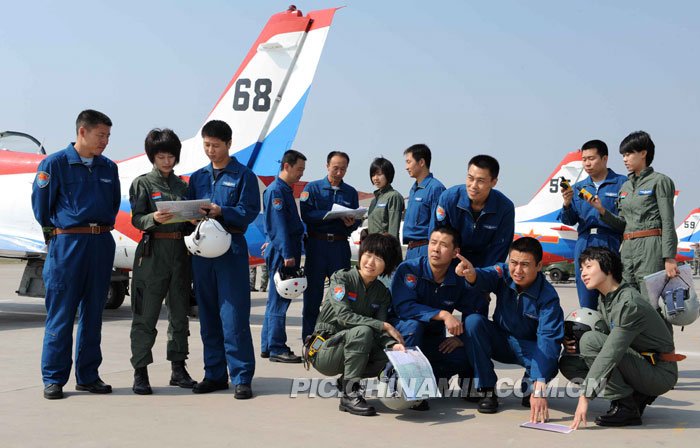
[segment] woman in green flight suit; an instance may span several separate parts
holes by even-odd
[[[399,241],[387,234],[370,234],[361,242],[358,266],[337,271],[332,275],[329,288],[322,306],[312,338],[320,336],[322,343],[310,360],[315,369],[325,375],[341,375],[338,383],[343,392],[340,401],[339,410],[357,415],[370,416],[376,413],[375,408],[366,403],[359,384],[361,379],[378,375],[389,360],[383,349],[404,350],[403,337],[386,319],[391,300],[390,292],[378,278],[382,274],[388,275],[396,268],[401,259]]]
[[[188,316],[191,286],[191,279],[189,255],[183,240],[183,223],[168,223],[174,215],[166,211],[157,211],[158,202],[182,200],[186,195],[187,183],[174,174],[174,168],[180,160],[181,143],[177,135],[170,129],[152,129],[145,139],[145,151],[153,166],[153,171],[135,178],[129,191],[132,214],[132,224],[144,233],[135,253],[131,293],[133,317],[131,332],[131,363],[135,370],[133,390],[136,394],[147,395],[152,393],[147,370],[147,365],[153,362],[151,351],[157,334],[156,325],[164,298],[168,309],[168,330],[167,359],[171,361],[172,367],[170,385],[191,389],[196,382],[190,377],[185,367],[188,351]]]

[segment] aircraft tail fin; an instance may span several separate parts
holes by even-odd
[[[240,162],[248,165],[259,176],[275,176],[279,170],[279,161],[284,152],[291,147],[301,120],[304,107],[336,8],[310,12],[305,16],[293,6],[286,11],[272,16],[248,52],[243,62],[212,109],[205,122],[216,119],[226,121],[234,131],[231,152]],[[185,143],[194,147],[192,151],[183,151],[180,171],[193,171],[206,163],[201,148],[201,127],[196,136]]]
[[[696,243],[700,242],[700,208],[693,209],[677,228],[676,231],[679,243],[682,242]]]
[[[533,198],[526,205],[516,208],[516,222],[535,222],[540,221],[555,222],[562,205],[562,199],[559,184],[561,177],[565,177],[573,184],[588,176],[583,169],[581,154],[580,150],[567,153],[562,160],[544,182]]]

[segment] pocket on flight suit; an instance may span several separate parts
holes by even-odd
[[[134,281],[131,294],[131,305],[132,313],[136,315],[143,315],[143,307],[145,284],[143,281]]]

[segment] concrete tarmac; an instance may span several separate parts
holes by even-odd
[[[165,358],[167,320],[163,309],[154,353],[155,363],[148,367],[154,395],[138,396],[131,392],[133,372],[129,362],[131,313],[128,298],[119,310],[105,310],[102,337],[103,362],[100,371],[102,379],[114,387],[112,395],[97,395],[75,391],[74,378],[65,387],[66,399],[49,401],[43,398],[40,365],[45,310],[43,300],[19,297],[15,293],[24,265],[19,263],[1,263],[0,269],[0,447],[110,447],[153,446],[182,447],[237,446],[323,447],[344,446],[519,446],[618,446],[692,446],[700,435],[700,348],[700,323],[675,332],[676,349],[689,357],[679,364],[680,378],[675,389],[658,399],[644,414],[644,426],[624,428],[601,428],[592,423],[596,416],[608,411],[609,401],[594,399],[589,409],[587,428],[567,435],[520,428],[521,423],[528,421],[529,413],[515,396],[500,398],[500,412],[494,415],[478,414],[475,404],[456,398],[431,399],[429,411],[390,411],[374,400],[379,416],[359,417],[338,411],[338,398],[321,398],[302,393],[290,399],[293,379],[325,378],[314,370],[307,371],[300,365],[278,364],[259,358],[260,334],[266,298],[264,293],[253,293],[251,317],[257,364],[253,384],[254,398],[246,401],[235,400],[231,390],[196,396],[189,390],[168,386],[171,365]],[[202,380],[202,347],[197,319],[191,319],[189,371],[196,380]],[[569,425],[578,400],[564,397],[549,399],[551,423]],[[288,312],[288,334],[293,351],[300,352],[301,301],[295,301]],[[571,284],[556,285],[566,314],[577,307],[575,286]],[[499,377],[509,377],[518,382],[524,370],[519,366],[497,365]],[[560,374],[557,392],[564,393],[567,382]]]

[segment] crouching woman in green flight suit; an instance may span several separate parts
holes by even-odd
[[[402,335],[386,321],[391,299],[390,292],[381,281],[376,280],[379,276],[391,274],[401,260],[401,249],[397,239],[387,234],[371,234],[364,239],[360,246],[358,267],[336,271],[332,276],[329,289],[325,297],[314,332],[309,338],[311,342],[318,334],[324,341],[309,359],[313,366],[321,373],[329,376],[341,374],[338,384],[343,389],[339,409],[357,415],[369,416],[376,414],[376,410],[365,401],[359,383],[362,378],[377,377],[388,361],[383,349],[404,350]]]
[[[181,143],[177,135],[170,129],[152,129],[145,139],[145,151],[153,166],[153,171],[135,178],[129,191],[132,214],[132,224],[144,233],[135,253],[131,293],[133,318],[131,332],[131,364],[135,370],[133,392],[142,395],[152,394],[147,367],[153,360],[151,351],[157,334],[156,326],[163,301],[167,294],[168,328],[167,359],[171,361],[172,367],[170,385],[191,389],[196,382],[190,377],[185,367],[188,351],[188,316],[191,286],[190,260],[183,238],[183,223],[166,223],[173,218],[173,214],[166,211],[158,211],[156,204],[163,201],[178,201],[186,197],[187,183],[174,174],[174,167],[180,160]]]
[[[572,381],[583,380],[580,396],[571,428],[577,429],[582,422],[585,426],[589,401],[599,395],[613,402],[607,414],[597,417],[595,423],[600,426],[622,426],[639,425],[646,406],[658,396],[673,388],[678,378],[677,362],[685,357],[675,354],[671,326],[637,289],[630,284],[622,283],[622,264],[618,255],[606,248],[591,247],[582,252],[580,261],[582,281],[588,289],[596,289],[601,293],[598,309],[610,331],[609,335],[596,331],[584,332],[578,343],[581,356],[574,355],[576,342],[565,338],[564,343],[567,354],[561,358],[559,367],[563,375]]]

